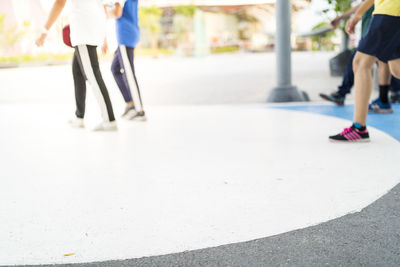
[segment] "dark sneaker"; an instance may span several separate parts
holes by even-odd
[[[400,91],[395,91],[397,92],[392,92],[390,96],[390,99],[393,104],[398,103],[400,103]]]
[[[393,113],[393,110],[390,103],[382,103],[382,101],[378,98],[372,102],[369,106],[368,111],[372,113],[377,113],[384,114]]]
[[[350,126],[352,127],[346,128],[340,133],[336,135],[332,136],[329,137],[330,141],[339,142],[370,142],[369,135],[367,128],[363,130],[361,130],[357,129],[354,125]]]
[[[343,106],[344,105],[345,97],[340,95],[338,92],[336,92],[329,95],[321,93],[320,96],[322,98],[325,100],[332,102],[339,106]]]
[[[146,116],[144,111],[138,111],[140,112],[131,113],[126,116],[126,117],[128,120],[145,121],[147,120]]]
[[[132,113],[136,113],[135,107],[133,106],[129,106],[128,108],[128,105],[125,109],[124,113],[120,116],[122,117],[126,117],[128,114]]]

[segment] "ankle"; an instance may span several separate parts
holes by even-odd
[[[362,124],[355,122],[354,121],[353,126],[359,130],[361,130],[362,131],[366,129],[366,125],[362,125]]]

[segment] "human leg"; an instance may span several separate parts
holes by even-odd
[[[391,76],[390,91],[395,92],[399,92],[400,90],[400,80],[396,78],[393,76]]]
[[[328,137],[332,141],[341,141],[345,142],[352,141],[369,141],[369,135],[368,131],[366,127],[366,120],[368,112],[368,105],[369,99],[372,89],[372,68],[376,61],[376,58],[358,51],[355,57],[353,65],[354,66],[355,82],[355,95],[354,118],[354,122],[352,126],[344,129],[341,133]]]
[[[122,95],[126,104],[125,110],[121,116],[121,117],[125,117],[130,114],[136,114],[136,111],[129,86],[125,73],[125,70],[123,66],[122,59],[120,51],[120,48],[118,47],[115,52],[111,67],[111,70],[115,80]]]
[[[134,120],[147,121],[143,107],[141,95],[140,91],[135,72],[134,63],[134,48],[124,46],[123,44],[119,46],[120,57],[120,61],[122,64],[124,70],[123,77],[126,84],[128,85],[129,91],[132,95],[133,102],[135,110],[130,112],[124,117],[130,120]]]
[[[355,83],[355,95],[354,118],[354,122],[359,124],[362,126],[366,126],[366,120],[368,112],[368,105],[370,97],[372,90],[372,68],[376,61],[375,57],[358,51],[355,57],[354,63]]]
[[[85,114],[85,110],[86,90],[86,78],[83,72],[82,71],[79,54],[76,47],[75,49],[76,49],[73,57],[72,68],[74,83],[75,90],[76,110],[76,116],[83,119]]]
[[[357,50],[354,50],[351,57],[346,70],[345,74],[343,78],[342,85],[338,87],[338,92],[340,96],[345,96],[345,95],[350,93],[352,88],[354,84],[354,80],[353,63]]]
[[[381,61],[378,61],[379,66],[378,70],[379,90],[380,88],[379,97],[383,104],[384,103],[388,103],[388,96],[390,84],[391,77],[390,70],[388,64]]]
[[[392,76],[390,90],[391,92],[390,99],[392,103],[400,103],[400,80]]]
[[[389,61],[389,67],[392,74],[393,75],[391,83],[391,91],[392,89],[391,98],[392,103],[400,103],[400,59],[396,59],[396,60]]]
[[[370,103],[369,108],[369,112],[378,113],[382,113],[386,114],[394,112],[393,111],[391,104],[389,100],[389,92],[391,76],[388,64],[381,61],[378,61],[379,66],[378,70],[379,90],[379,97]]]
[[[123,45],[122,45],[118,48],[120,49],[121,61],[123,65],[125,71],[124,73],[125,77],[130,89],[136,109],[139,113],[143,111],[143,107],[141,95],[135,72],[134,63],[134,48],[127,47]]]
[[[321,93],[319,96],[325,100],[333,102],[339,106],[344,106],[345,96],[350,93],[354,83],[353,61],[356,53],[356,50],[354,50],[348,63],[345,74],[344,75],[342,80],[342,84],[338,87],[338,91],[335,92],[329,95],[327,94]]]
[[[395,78],[400,79],[400,58],[392,60],[391,59],[388,63],[390,70],[391,73]]]
[[[396,60],[400,58],[400,18],[391,16],[376,14],[372,20],[367,35],[360,41],[355,59],[353,64],[355,76],[355,95],[354,122],[352,126],[339,134],[334,136],[330,136],[330,139],[336,141],[343,141],[368,140],[369,138],[366,126],[366,121],[368,110],[368,103],[372,88],[372,77],[371,73],[372,67],[377,58],[385,62],[390,62],[389,66],[394,76],[400,77],[400,60]]]
[[[129,103],[132,102],[133,104],[133,101],[130,89],[129,90],[129,85],[125,76],[125,70],[123,66],[122,60],[120,52],[120,48],[118,47],[115,52],[111,67],[111,71],[124,99],[125,103]]]
[[[91,85],[95,96],[100,106],[103,119],[104,122],[111,122],[115,121],[111,101],[109,96],[108,91],[102,77],[100,70],[99,65],[96,48],[95,46],[79,45],[77,49],[81,64],[82,64],[83,72]]]

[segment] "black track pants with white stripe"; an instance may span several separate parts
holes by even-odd
[[[137,111],[143,111],[143,107],[141,95],[135,72],[134,63],[134,48],[120,45],[115,52],[114,57],[111,68],[112,73],[119,88],[124,98],[125,102],[133,101],[134,104]]]
[[[108,92],[100,71],[97,53],[96,46],[82,45],[77,45],[75,49],[72,66],[75,88],[76,108],[77,106],[76,115],[79,118],[83,118],[85,114],[86,86],[86,80],[89,81],[94,93],[95,98],[99,104],[101,110],[101,114],[104,121],[114,121],[115,119],[111,102]]]

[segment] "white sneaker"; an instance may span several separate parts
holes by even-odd
[[[84,120],[82,118],[74,117],[74,118],[68,121],[68,122],[72,128],[82,128],[86,127],[84,125]]]
[[[125,118],[125,119],[129,120],[134,117],[138,115],[137,114],[138,112],[133,108],[134,109],[130,109],[125,112],[127,113],[125,113],[123,118]]]
[[[136,112],[135,110],[135,113],[129,114],[125,117],[129,120],[142,121],[147,121],[147,118],[144,111]]]
[[[94,131],[114,131],[118,130],[118,129],[116,121],[111,121],[113,122],[103,122],[101,123],[92,130]]]
[[[128,106],[130,107],[126,107],[124,113],[120,116],[123,118],[127,116],[127,115],[132,113],[136,113],[135,107],[133,106]]]

